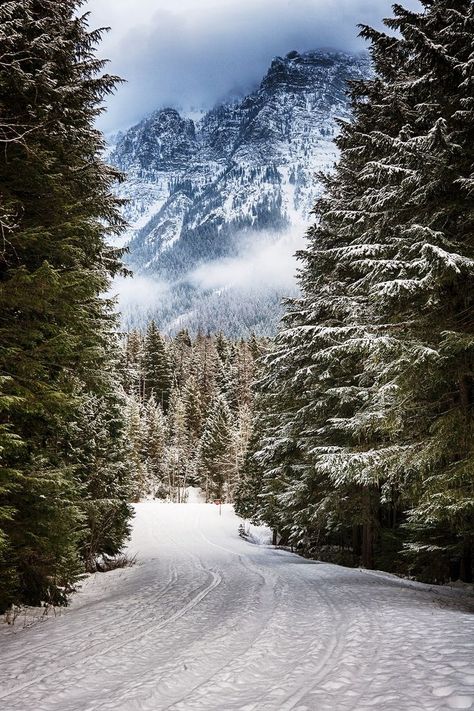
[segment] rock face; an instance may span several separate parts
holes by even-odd
[[[338,156],[333,140],[338,130],[337,119],[348,119],[347,80],[364,78],[371,72],[368,56],[321,51],[291,52],[284,58],[276,57],[259,87],[248,96],[219,103],[196,123],[170,108],[159,110],[119,137],[110,154],[110,161],[128,175],[120,194],[129,200],[123,211],[130,224],[128,264],[136,273],[160,281],[162,298],[151,310],[164,330],[221,328],[234,335],[254,330],[271,333],[278,322],[280,297],[294,290],[290,279],[295,263],[290,259],[295,234],[301,239],[320,188],[316,172],[330,170]],[[276,276],[272,264],[255,269],[265,248],[272,262],[272,245],[276,246],[279,262]],[[124,303],[126,321],[136,323],[151,315],[136,309],[128,314]],[[282,278],[281,260],[286,247],[287,269]],[[241,277],[247,264],[250,278]],[[236,279],[231,278],[233,262],[235,266]],[[223,264],[222,276],[219,280],[219,264]]]

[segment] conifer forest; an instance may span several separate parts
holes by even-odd
[[[178,93],[173,108],[157,93],[155,114],[141,108],[141,123],[118,122],[115,131],[104,129],[109,103],[128,88],[101,50],[109,32],[95,23],[99,0],[0,0],[0,615],[0,707],[6,711],[190,710],[212,711],[393,711],[474,709],[473,631],[474,497],[474,0],[407,0],[380,8],[352,0],[360,24],[349,47],[332,51],[316,33],[313,47],[294,36],[298,49],[273,60],[261,84],[231,85],[217,103],[188,108]],[[173,11],[157,2],[157,45],[181,11],[179,1]],[[267,0],[243,7],[232,0],[233,11],[258,24],[257,5],[271,14]],[[128,38],[148,2],[125,3]],[[138,30],[132,53],[120,52],[121,62],[131,61],[148,47]],[[196,34],[201,26],[185,0],[181,3]],[[136,299],[123,311],[121,287]],[[275,24],[284,4],[274,0]],[[301,3],[323,14],[316,0]],[[286,252],[295,243],[296,263]]]
[[[136,501],[147,495],[180,503],[186,501],[186,491],[189,486],[202,488],[206,501],[217,499],[233,502],[236,488],[240,481],[253,428],[253,398],[252,385],[257,376],[259,360],[266,346],[265,341],[254,336],[248,340],[230,341],[220,333],[214,336],[198,334],[192,341],[187,331],[180,331],[173,340],[165,340],[152,320],[143,334],[135,330],[125,336],[121,361],[125,399],[125,429],[130,459],[133,463]]]

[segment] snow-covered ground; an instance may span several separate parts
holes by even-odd
[[[469,613],[466,593],[405,582],[394,577],[321,564],[266,546],[252,544],[238,537],[238,520],[230,508],[201,504],[162,504],[147,502],[138,505],[130,551],[139,560],[134,567],[89,577],[68,611],[28,628],[5,626],[0,637],[0,708],[4,711],[290,711],[425,711],[474,708],[474,617]]]

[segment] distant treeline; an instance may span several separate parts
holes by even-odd
[[[221,335],[198,335],[192,340],[185,329],[172,339],[164,339],[152,320],[145,332],[133,331],[124,336],[122,364],[121,368],[126,396],[127,437],[135,474],[135,497],[152,496],[178,502],[185,501],[187,486],[200,486],[207,500],[232,501],[234,490],[239,480],[252,430],[253,396],[251,386],[256,374],[256,361],[265,345],[262,339],[231,341]]]

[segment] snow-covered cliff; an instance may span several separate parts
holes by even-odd
[[[129,200],[124,210],[131,227],[126,237],[129,248],[128,263],[152,292],[155,280],[160,286],[160,299],[141,299],[163,328],[173,330],[186,325],[193,329],[221,328],[235,334],[255,330],[271,333],[279,317],[279,299],[292,291],[293,248],[300,246],[314,201],[320,189],[316,172],[330,170],[338,154],[333,142],[338,130],[337,118],[348,119],[347,80],[364,78],[370,71],[368,55],[350,55],[337,52],[313,51],[302,54],[291,52],[284,58],[276,57],[258,88],[246,97],[221,102],[196,122],[171,108],[161,109],[118,137],[109,159],[127,174],[127,180],[121,187],[121,195]],[[146,315],[135,306],[124,318],[135,323]]]

